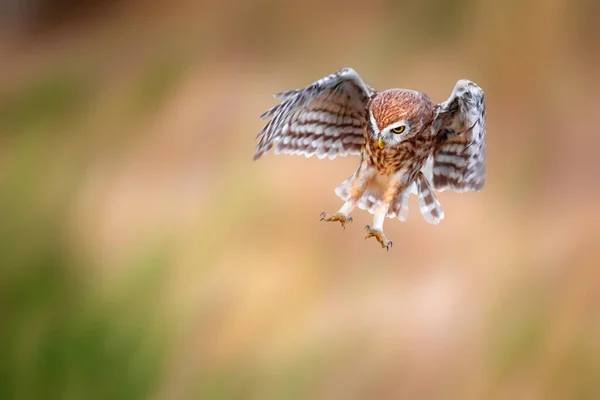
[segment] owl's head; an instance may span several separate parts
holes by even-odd
[[[372,98],[369,108],[369,115],[373,139],[377,141],[380,148],[395,146],[406,140],[423,133],[429,133],[434,116],[434,106],[430,99],[425,94],[410,90],[400,89],[391,89],[379,93]]]

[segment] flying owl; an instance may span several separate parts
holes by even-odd
[[[254,156],[255,161],[275,146],[275,153],[294,154],[332,159],[338,156],[355,155],[360,157],[359,165],[354,174],[336,188],[335,193],[345,202],[336,213],[321,213],[321,221],[339,221],[343,227],[352,220],[350,214],[356,206],[374,215],[373,226],[366,225],[367,238],[374,237],[387,251],[393,244],[383,233],[384,217],[406,220],[408,216],[408,201],[411,193],[417,194],[421,214],[428,223],[437,224],[444,218],[444,212],[434,192],[449,189],[460,192],[481,190],[484,185],[486,168],[486,123],[484,93],[480,87],[468,80],[459,80],[449,98],[441,104],[434,104],[426,94],[406,89],[392,89],[378,92],[365,83],[356,71],[350,68],[344,68],[304,88],[280,93],[274,97],[282,102],[263,114],[261,120],[271,118],[257,136],[258,142]]]

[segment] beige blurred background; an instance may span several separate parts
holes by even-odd
[[[600,395],[600,185],[598,106],[600,91],[600,3],[593,0],[476,1],[472,0],[377,1],[147,1],[3,0],[0,11],[0,399],[599,399]],[[386,232],[395,245],[388,254],[363,233],[372,216],[359,210],[348,228],[319,223],[319,212],[336,210],[341,203],[332,190],[355,170],[356,158],[329,161],[268,155],[257,162],[251,162],[262,112],[275,104],[272,93],[303,86],[344,66],[353,67],[376,89],[402,87],[427,92],[435,102],[446,100],[458,78],[472,79],[485,90],[488,110],[488,180],[482,193],[438,195],[447,217],[438,227],[425,224],[412,197],[409,222],[387,220]]]

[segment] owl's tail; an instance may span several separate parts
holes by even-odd
[[[444,217],[444,213],[442,208],[433,191],[433,189],[424,175],[420,174],[416,181],[412,184],[402,193],[398,195],[390,207],[387,214],[388,218],[397,218],[401,221],[408,220],[409,202],[410,193],[417,194],[420,211],[426,221],[431,224],[438,224]],[[384,193],[388,182],[377,180],[370,183],[357,205],[361,209],[365,210],[374,215],[377,208],[381,205]],[[347,201],[350,196],[350,189],[352,185],[354,177],[353,176],[336,187],[335,192],[342,200]]]
[[[359,208],[367,211],[372,214],[374,214],[376,209],[381,205],[386,186],[380,182],[375,182],[370,184],[357,204]],[[389,208],[387,215],[388,218],[397,218],[402,221],[406,221],[408,217],[408,205],[409,197],[414,185],[411,185],[411,187],[397,197]],[[350,196],[350,188],[352,185],[354,177],[351,177],[336,187],[335,192],[342,200],[347,201]]]
[[[422,172],[415,182],[418,193],[418,201],[420,210],[424,218],[428,223],[436,225],[444,218],[444,212],[439,202],[434,193],[433,188],[429,183],[429,181]]]

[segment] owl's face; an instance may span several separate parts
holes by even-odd
[[[369,113],[372,135],[373,139],[378,142],[379,148],[393,147],[417,135],[430,132],[430,127],[434,117],[434,107],[431,101],[425,94],[405,89],[392,89],[378,93],[370,102]]]

